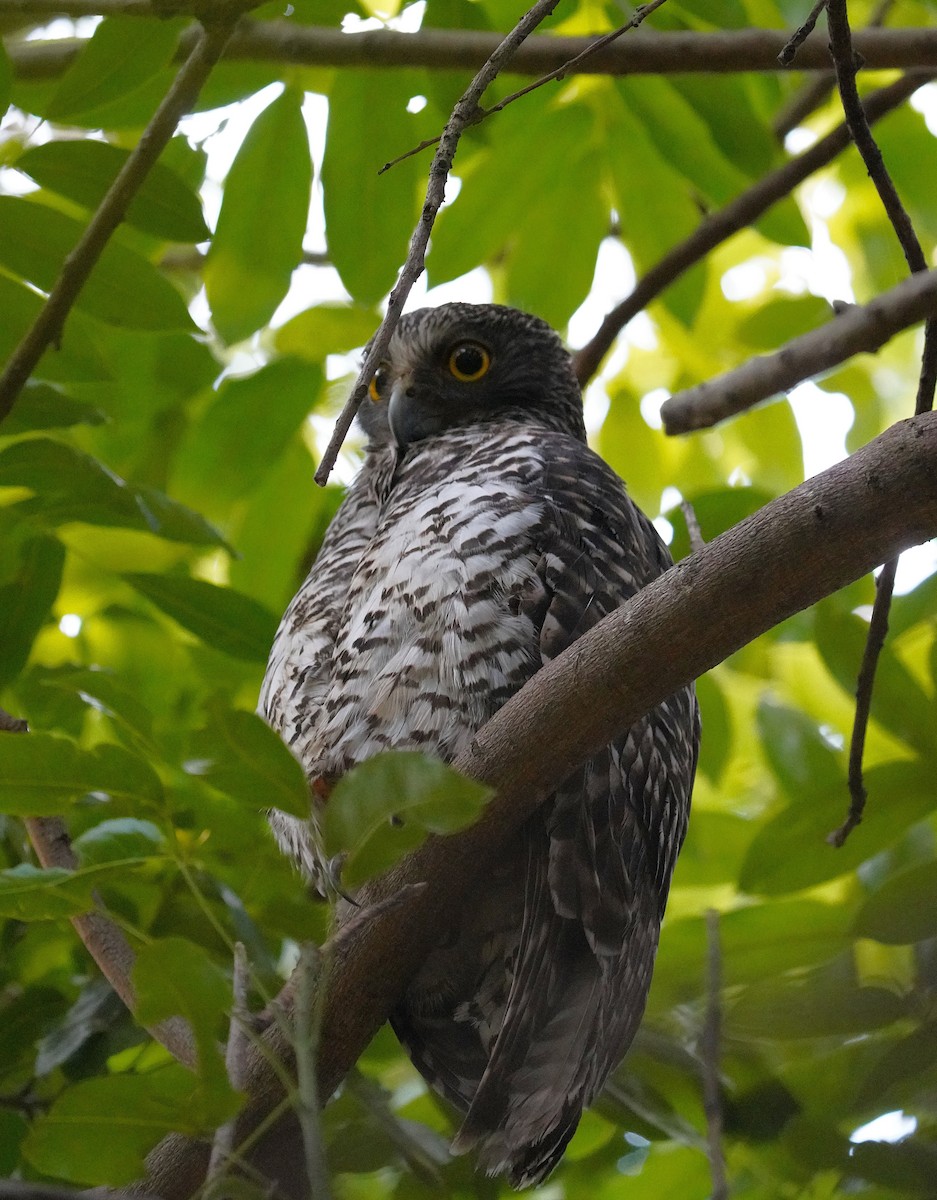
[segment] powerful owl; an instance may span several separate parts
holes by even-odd
[[[388,748],[420,750],[450,761],[466,748],[476,731],[549,660],[669,567],[670,555],[611,469],[586,446],[580,391],[565,347],[546,323],[520,311],[493,305],[449,304],[403,316],[358,417],[369,439],[364,463],[328,531],[318,558],[283,618],[267,668],[260,708],[304,765],[320,803],[327,803],[328,786],[352,765]],[[643,1014],[671,875],[686,829],[699,735],[698,711],[691,687],[677,692],[562,781],[499,861],[489,866],[392,1016],[392,1025],[421,1074],[463,1114],[454,1150],[475,1149],[481,1166],[520,1187],[542,1181],[556,1165],[580,1118],[628,1048]],[[312,877],[321,873],[314,825],[274,812],[277,839]]]

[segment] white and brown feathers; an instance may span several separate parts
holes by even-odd
[[[361,418],[370,439],[366,461],[330,528],[313,569],[283,618],[270,658],[261,709],[292,747],[313,781],[335,779],[350,766],[386,748],[419,749],[451,761],[492,714],[540,667],[668,567],[669,555],[614,473],[586,447],[579,391],[567,352],[547,324],[510,308],[458,304],[412,313],[401,320]],[[686,828],[700,727],[693,690],[684,688],[584,764],[550,797],[468,901],[458,927],[445,932],[391,1021],[419,1071],[464,1114],[455,1149],[474,1148],[481,1166],[520,1187],[541,1181],[556,1165],[582,1114],[627,1050],[643,1014],[670,879]],[[313,875],[321,869],[309,825],[275,812],[271,820],[281,844]]]

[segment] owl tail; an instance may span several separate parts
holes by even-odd
[[[539,1030],[513,1030],[507,1021],[493,1050],[493,1055],[451,1149],[457,1154],[473,1148],[480,1167],[492,1175],[504,1174],[515,1188],[529,1187],[544,1180],[558,1163],[581,1118],[582,1111],[604,1079],[596,1080],[594,1057],[590,1053],[596,1039],[598,972],[578,978],[565,1003]]]
[[[657,943],[657,921],[633,920],[618,955],[596,955],[579,924],[552,914],[533,925],[489,1061],[452,1147],[456,1153],[474,1148],[480,1166],[490,1174],[504,1174],[516,1189],[541,1183],[557,1165],[580,1120],[583,1108],[590,1104],[631,1043],[642,1017]]]

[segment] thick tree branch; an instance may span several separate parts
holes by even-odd
[[[629,726],[656,704],[780,622],[858,578],[898,552],[937,535],[937,416],[927,414],[899,423],[857,453],[770,504],[677,565],[549,664],[480,731],[456,766],[496,787],[497,795],[478,824],[452,837],[432,839],[368,889],[363,902],[378,902],[419,881],[424,887],[395,906],[378,910],[337,943],[324,1006],[319,1066],[320,1095],[329,1096],[368,1044],[473,881],[554,785],[587,755]],[[208,1152],[203,1147],[174,1136],[152,1153],[146,1188],[172,1200],[190,1195],[200,1182]],[[251,1046],[247,1066],[251,1101],[240,1127],[245,1134],[279,1103],[283,1092],[265,1056]],[[288,1056],[283,1036],[272,1026],[265,1035],[268,1049]],[[275,1139],[270,1140],[267,1160],[276,1163]]]
[[[899,332],[932,316],[937,310],[937,270],[917,274],[878,297],[865,306],[851,306],[825,325],[791,341],[774,355],[755,357],[737,369],[673,396],[662,405],[661,413],[667,434],[684,433],[716,424],[835,366],[856,354],[875,351]]]
[[[136,146],[121,169],[76,245],[66,258],[61,271],[39,315],[10,357],[0,377],[0,423],[4,419],[46,349],[59,340],[67,316],[111,237],[122,221],[130,203],[177,127],[179,119],[192,109],[203,84],[222,53],[240,13],[255,5],[260,0],[245,0],[240,4],[220,3],[215,7],[216,20],[205,28]]]
[[[93,910],[71,918],[71,922],[85,946],[117,994],[131,1012],[135,1011],[137,998],[130,978],[136,955],[119,927],[101,911]],[[66,828],[59,818],[29,818],[24,822],[41,866],[75,870],[79,864],[73,852]],[[187,1022],[179,1017],[167,1019],[147,1029],[151,1035],[164,1046],[179,1061],[192,1068],[196,1066],[197,1056],[194,1038]]]
[[[225,51],[225,58],[290,64],[356,67],[414,67],[477,70],[497,48],[501,35],[484,32],[426,29],[414,34],[380,30],[349,34],[327,27],[303,26],[280,20],[258,22],[243,20]],[[579,73],[616,75],[635,74],[775,72],[783,70],[777,59],[787,39],[784,31],[756,30],[709,33],[683,32],[642,32],[640,36],[616,43],[581,61]],[[868,69],[937,67],[937,29],[914,29],[868,29],[856,34],[854,41]],[[17,42],[8,48],[18,78],[40,79],[61,74],[85,43],[79,38],[56,41]],[[543,36],[530,38],[512,59],[510,74],[540,75],[557,69],[586,50],[595,37]],[[825,37],[814,35],[798,50],[796,68],[803,71],[828,71],[830,63]],[[89,3],[64,0],[56,9],[67,14],[122,12],[121,6],[98,0]],[[183,35],[181,53],[191,44]]]
[[[752,225],[777,202],[790,194],[793,189],[847,148],[851,141],[847,124],[843,122],[810,148],[764,176],[721,209],[707,216],[689,237],[666,253],[637,283],[631,293],[608,313],[595,335],[574,356],[577,377],[583,386],[592,377],[617,336],[627,323],[691,267],[704,259],[710,251],[736,233]],[[933,78],[933,72],[909,72],[900,79],[868,96],[864,103],[868,121],[874,122],[904,103],[918,88]]]

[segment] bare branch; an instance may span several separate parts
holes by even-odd
[[[576,374],[581,384],[588,382],[624,326],[692,266],[703,260],[710,251],[736,233],[748,227],[813,173],[829,163],[850,145],[849,129],[844,122],[801,154],[764,176],[721,209],[707,216],[689,237],[669,251],[638,281],[633,291],[606,316],[597,332],[575,355]],[[874,122],[904,103],[918,88],[933,78],[933,72],[909,72],[899,80],[869,95],[864,101],[868,120]]]
[[[224,55],[228,59],[304,65],[478,70],[502,40],[497,33],[425,29],[411,34],[379,29],[348,35],[335,28],[298,25],[288,21],[241,21]],[[713,33],[679,31],[649,32],[607,47],[582,62],[577,73],[608,75],[698,73],[777,72],[783,70],[777,60],[787,40],[784,31],[756,29]],[[855,45],[869,69],[937,68],[937,29],[913,28],[909,29],[867,29],[856,34]],[[40,79],[61,74],[85,43],[81,38],[17,43],[8,48],[18,78]],[[532,37],[512,59],[511,74],[538,76],[557,69],[587,50],[594,38],[545,36]],[[825,39],[814,34],[798,51],[797,70],[828,72],[830,61]],[[66,15],[121,12],[106,0],[64,0],[56,9]],[[191,49],[191,42],[185,34],[180,42],[181,54]]]
[[[737,369],[673,396],[662,405],[661,413],[667,434],[677,434],[708,427],[745,410],[837,365],[856,354],[874,352],[899,332],[930,317],[937,309],[937,270],[917,274],[876,298],[865,306],[850,306],[828,323],[788,343],[773,355],[755,357]]]
[[[435,220],[444,200],[446,183],[462,133],[480,119],[479,100],[488,86],[511,59],[520,44],[556,7],[560,0],[538,0],[515,27],[499,44],[454,107],[441,136],[429,173],[426,195],[419,221],[411,237],[407,257],[389,298],[387,310],[381,325],[371,341],[350,396],[338,418],[330,440],[315,476],[315,481],[324,487],[376,368],[383,357],[413,284],[423,271],[426,251]]]
[[[782,67],[789,67],[795,58],[798,49],[807,39],[814,30],[817,20],[827,6],[827,0],[817,0],[807,19],[795,32],[784,47],[778,57],[779,62]]]
[[[320,1096],[330,1096],[384,1020],[477,875],[532,812],[555,781],[669,695],[775,625],[858,578],[903,549],[937,536],[937,416],[926,414],[899,423],[857,453],[771,503],[670,570],[545,667],[482,728],[455,766],[495,787],[497,794],[478,824],[453,836],[432,839],[367,890],[363,904],[377,903],[418,881],[424,888],[391,908],[379,909],[336,947],[324,1002],[318,1083]],[[183,1200],[198,1186],[205,1164],[203,1147],[175,1136],[153,1151],[147,1188],[170,1200]],[[252,1099],[239,1129],[245,1134],[280,1102],[283,1092],[264,1054],[252,1045],[248,1053],[248,1089]],[[265,1035],[268,1050],[288,1056],[288,1047],[273,1026]],[[282,1146],[271,1133],[266,1158],[275,1165]]]
[[[721,1025],[721,955],[718,911],[710,908],[706,913],[707,955],[707,991],[706,1014],[700,1045],[703,1073],[704,1108],[707,1124],[707,1138],[712,1184],[711,1200],[726,1200],[729,1194],[722,1140],[723,1134],[723,1118],[720,1087]]]
[[[94,910],[71,918],[71,922],[86,948],[120,998],[131,1012],[135,1011],[137,997],[130,977],[136,956],[119,927],[102,911]],[[41,866],[75,870],[79,864],[73,852],[67,830],[59,818],[29,818],[24,822]],[[146,1028],[182,1064],[194,1068],[197,1062],[197,1052],[194,1037],[188,1023],[181,1018],[173,1017]]]
[[[836,84],[835,71],[831,70],[812,78],[804,88],[793,97],[776,116],[773,123],[774,132],[779,141],[783,141],[787,134],[820,106],[829,96]],[[880,27],[884,22],[895,0],[879,0],[869,19],[868,28]]]
[[[134,149],[124,164],[76,245],[68,256],[43,308],[9,359],[0,378],[0,423],[10,411],[17,397],[46,349],[58,341],[68,314],[110,238],[122,221],[128,206],[175,130],[181,116],[190,111],[209,73],[222,54],[239,14],[260,0],[245,0],[241,5],[220,4],[217,9],[221,15],[217,23],[208,24]]]

